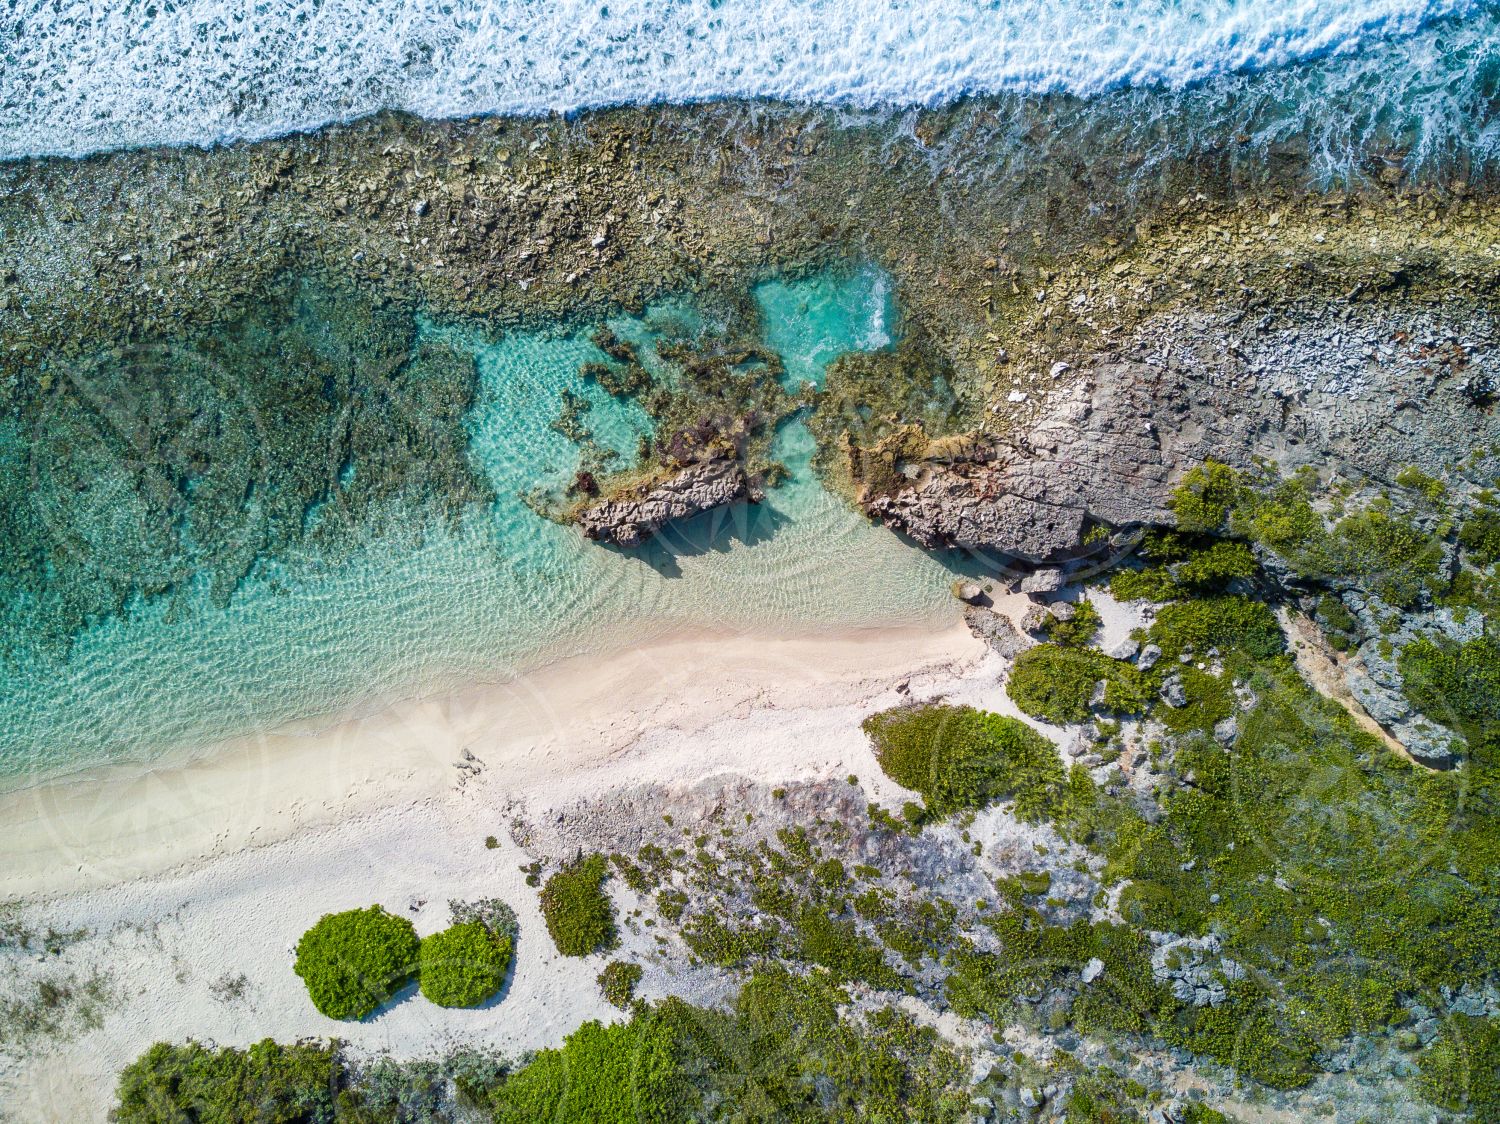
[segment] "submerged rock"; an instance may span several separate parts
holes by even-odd
[[[647,486],[640,494],[613,497],[584,509],[577,517],[577,523],[589,539],[633,549],[660,531],[666,524],[739,501],[759,502],[761,495],[738,460],[722,459],[693,464]]]

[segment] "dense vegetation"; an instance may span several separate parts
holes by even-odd
[[[245,1050],[208,1047],[193,1041],[181,1046],[157,1043],[121,1073],[117,1091],[117,1103],[112,1119],[119,1124],[160,1124],[191,1121],[207,1124],[292,1124],[351,1119],[350,1115],[337,1115],[339,1072],[335,1050],[320,1044],[281,1045],[267,1038]]]
[[[513,951],[510,941],[494,935],[478,920],[452,926],[421,940],[419,982],[422,995],[435,1004],[446,1007],[473,1007],[485,1002],[499,992],[512,961]]]
[[[603,887],[610,871],[605,856],[594,853],[552,874],[543,887],[539,898],[547,929],[560,953],[571,956],[584,956],[613,947],[617,940],[613,905]]]
[[[1062,781],[1062,765],[1053,744],[1023,722],[968,707],[930,704],[893,709],[866,718],[863,728],[870,737],[883,771],[898,783],[921,794],[929,812],[937,816],[980,807],[994,800],[1016,797],[1018,814],[1034,817],[1042,810],[1035,806],[1034,794]]]
[[[335,1019],[357,1019],[365,1017],[387,1001],[416,974],[420,942],[410,921],[390,914],[377,905],[323,916],[298,942],[294,970],[304,980],[313,1003],[323,1014]]]

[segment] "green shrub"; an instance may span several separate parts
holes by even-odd
[[[1091,643],[1102,624],[1102,619],[1096,607],[1088,599],[1082,599],[1074,605],[1074,612],[1071,618],[1065,621],[1053,618],[1047,626],[1048,637],[1055,643],[1066,646],[1083,647]]]
[[[640,965],[631,962],[615,960],[609,963],[597,977],[597,981],[606,1000],[617,1008],[626,1009],[634,998],[636,989],[643,976],[643,970]]]
[[[1438,1107],[1456,1112],[1470,1112],[1476,1120],[1500,1120],[1500,1020],[1454,1014],[1448,1022],[1439,1038],[1420,1055],[1418,1089],[1423,1097]]]
[[[1169,500],[1168,505],[1175,515],[1179,529],[1186,532],[1212,533],[1220,529],[1244,490],[1236,473],[1226,465],[1210,460],[1188,472]]]
[[[874,746],[881,768],[897,783],[921,793],[929,815],[944,816],[961,809],[977,808],[997,799],[1015,796],[1018,815],[1033,817],[1041,815],[1053,789],[1063,780],[1061,761],[1052,742],[1021,721],[968,707],[927,704],[897,708],[870,716],[862,725]]]
[[[1283,651],[1285,640],[1273,611],[1262,603],[1240,596],[1224,596],[1178,602],[1163,606],[1148,632],[1149,638],[1162,649],[1164,665],[1187,651],[1202,655],[1215,646],[1223,652],[1233,648],[1255,659],[1267,659]]]
[[[1409,523],[1398,519],[1381,510],[1371,509],[1348,516],[1336,524],[1324,550],[1321,561],[1323,570],[1332,576],[1351,578],[1396,608],[1414,608],[1425,591],[1438,592],[1444,584],[1438,571],[1444,556],[1441,540]]]
[[[409,982],[417,969],[419,942],[412,924],[407,919],[391,915],[377,905],[323,916],[298,942],[294,970],[306,984],[311,1000],[320,1012],[335,1019],[361,1019],[391,999],[393,993]]]
[[[331,1046],[307,1044],[281,1045],[267,1038],[245,1049],[214,1049],[191,1041],[183,1045],[156,1044],[121,1072],[117,1088],[117,1104],[111,1118],[117,1124],[157,1124],[198,1121],[208,1124],[250,1124],[334,1120],[338,1065]]]
[[[1480,567],[1488,567],[1500,560],[1500,508],[1484,507],[1477,510],[1463,523],[1458,535],[1458,542],[1468,554],[1471,561]]]
[[[500,990],[513,958],[513,946],[508,939],[498,938],[480,921],[469,921],[421,939],[419,980],[422,996],[440,1007],[475,1007],[490,999]]]
[[[572,956],[584,956],[613,947],[617,942],[613,905],[603,888],[609,873],[607,859],[601,854],[593,854],[566,867],[549,877],[541,891],[540,904],[549,933],[560,953]]]
[[[1059,724],[1083,722],[1089,718],[1095,688],[1101,681],[1105,683],[1103,709],[1117,713],[1133,713],[1144,707],[1146,699],[1139,672],[1130,663],[1112,659],[1098,652],[1044,644],[1028,649],[1017,657],[1007,680],[1007,693],[1020,709],[1031,716]]]
[[[1422,637],[1406,646],[1398,658],[1398,669],[1402,675],[1406,695],[1415,707],[1432,719],[1448,726],[1463,735],[1471,744],[1482,745],[1500,738],[1500,641],[1484,636],[1461,645]]]
[[[1280,484],[1267,496],[1259,496],[1247,501],[1231,520],[1236,532],[1262,544],[1302,569],[1299,561],[1304,553],[1317,547],[1326,535],[1323,520],[1311,505],[1307,485],[1301,480],[1294,479]]]

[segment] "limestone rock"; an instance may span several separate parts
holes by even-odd
[[[1019,588],[1021,592],[1030,596],[1044,595],[1057,592],[1067,583],[1061,570],[1053,568],[1040,568],[1025,577],[1021,582]]]
[[[757,501],[759,497],[743,467],[737,460],[723,459],[693,464],[654,484],[643,495],[605,500],[584,510],[578,518],[578,525],[589,538],[627,548],[636,547],[660,531],[666,524],[742,500]]]
[[[964,619],[973,634],[986,642],[990,648],[1006,659],[1012,659],[1035,644],[1032,640],[1018,632],[1010,620],[986,607],[970,606],[964,611]]]

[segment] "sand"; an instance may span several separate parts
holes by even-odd
[[[521,868],[528,859],[505,830],[516,808],[536,813],[639,783],[689,786],[723,773],[774,781],[879,774],[859,719],[902,698],[944,695],[1004,710],[1004,662],[957,625],[799,637],[687,635],[614,655],[567,660],[526,678],[444,699],[397,702],[376,714],[300,734],[288,731],[132,770],[116,768],[0,798],[0,887],[19,922],[91,933],[55,957],[10,959],[6,988],[106,971],[109,992],[101,1025],[32,1047],[24,1061],[0,1059],[0,1101],[17,1121],[103,1121],[118,1070],[154,1041],[190,1038],[242,1045],[263,1037],[338,1036],[359,1050],[423,1057],[466,1041],[513,1053],[554,1044],[582,1021],[619,1015],[601,1000],[594,979],[605,959],[569,960],[554,953]],[[502,998],[477,1011],[445,1011],[413,996],[358,1024],[337,1023],[316,1013],[290,967],[296,937],[323,913],[378,902],[410,917],[424,935],[448,924],[448,899],[501,896],[517,909],[522,930],[514,976]],[[227,998],[225,983],[241,976],[244,994]]]

